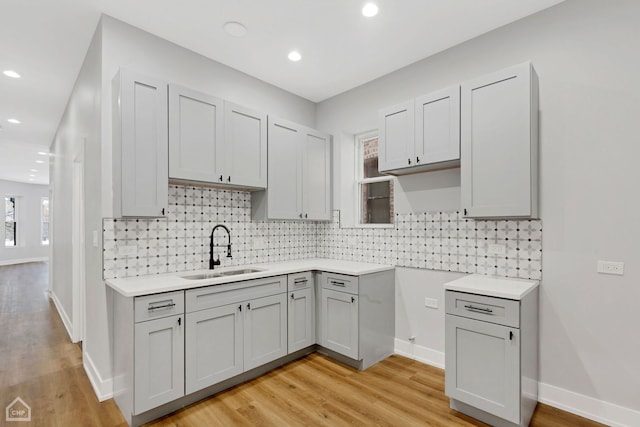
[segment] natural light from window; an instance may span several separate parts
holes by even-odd
[[[393,177],[380,174],[378,170],[378,138],[377,134],[365,134],[357,137],[357,144],[358,150],[357,161],[358,204],[359,220],[360,225],[388,225],[393,224],[394,217],[393,204]]]

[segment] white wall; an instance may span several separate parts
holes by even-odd
[[[640,272],[636,266],[640,255],[640,222],[636,218],[640,208],[637,185],[640,181],[640,170],[635,163],[640,156],[637,121],[640,116],[640,55],[640,1],[568,0],[562,4],[489,33],[319,104],[316,126],[335,135],[338,146],[336,157],[341,178],[335,184],[335,204],[347,209],[350,196],[340,190],[351,188],[352,164],[352,134],[377,128],[377,109],[464,80],[528,60],[533,62],[540,79],[540,202],[543,227],[543,276],[541,292],[540,372],[543,383],[640,411],[638,395],[640,388],[640,340],[637,333]],[[416,300],[411,305],[400,301],[396,320],[398,339],[416,335],[416,344],[443,352],[442,340],[427,337],[430,330],[442,330],[444,322],[443,310],[436,319],[419,303],[426,296],[437,295],[433,288],[444,281],[441,273],[427,271],[405,272],[398,271],[399,292]],[[396,211],[423,211],[429,209],[459,209],[459,170],[450,170],[399,178]],[[624,277],[604,276],[596,273],[596,259],[626,261]]]
[[[0,231],[0,265],[40,260],[48,258],[49,247],[41,244],[41,198],[49,197],[48,186],[0,180],[0,213],[2,220]],[[17,221],[18,243],[17,247],[5,247],[5,229],[4,225],[5,211],[4,197],[15,196],[17,200]]]

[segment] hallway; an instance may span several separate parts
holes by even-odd
[[[48,263],[30,263],[11,266],[0,266],[0,323],[4,329],[0,337],[0,408],[3,409],[17,397],[21,397],[31,408],[32,421],[28,426],[109,426],[126,425],[112,399],[100,404],[97,399],[82,366],[82,351],[80,345],[71,343],[54,305],[47,295]],[[2,413],[0,425],[4,425],[6,416]]]

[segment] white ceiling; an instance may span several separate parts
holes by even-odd
[[[29,182],[29,169],[39,169],[34,183],[48,183],[48,172],[42,167],[30,167],[40,155],[35,154],[51,142],[101,13],[107,14],[315,102],[321,101],[491,30],[561,2],[556,0],[374,0],[381,12],[374,18],[364,18],[360,12],[365,0],[135,0],[0,0],[0,70],[13,69],[23,76],[16,80],[0,75],[0,179]],[[239,21],[248,28],[247,36],[235,38],[225,33],[221,26],[228,21]],[[304,56],[298,64],[288,61],[287,53],[295,48]],[[10,117],[23,121],[18,125],[8,123]]]

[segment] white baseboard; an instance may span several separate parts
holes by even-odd
[[[70,339],[72,339],[72,323],[69,317],[61,303],[53,290],[49,290],[49,295],[53,302],[63,323],[68,334]]]
[[[543,403],[613,427],[623,427],[640,426],[640,411],[638,411],[607,402],[544,383],[539,383],[539,388],[538,401]]]
[[[411,359],[443,369],[444,369],[444,353],[406,341],[395,338],[394,351],[395,353]]]
[[[48,261],[49,257],[38,257],[36,258],[15,259],[7,260],[0,260],[0,266],[12,265],[19,264],[34,262],[44,262]]]
[[[110,378],[105,380],[101,376],[95,366],[92,359],[88,353],[84,351],[83,356],[83,366],[92,386],[99,401],[103,401],[113,397],[113,380]]]

